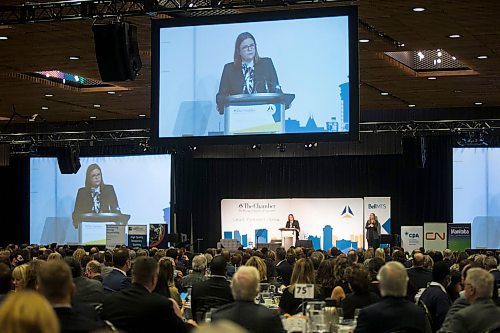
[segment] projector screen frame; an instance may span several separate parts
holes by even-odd
[[[151,139],[153,144],[173,148],[204,145],[229,145],[233,144],[278,143],[324,142],[347,141],[359,141],[359,73],[358,50],[358,10],[356,6],[343,6],[341,7],[302,9],[216,16],[161,19],[152,20],[152,38],[151,42],[152,56],[151,72],[152,76],[151,95],[151,116],[152,128]],[[256,134],[185,136],[174,136],[164,137],[160,136],[160,116],[159,112],[160,98],[159,88],[160,84],[160,29],[167,28],[237,23],[275,21],[309,18],[336,17],[334,16],[346,16],[348,20],[348,26],[349,68],[348,72],[349,88],[349,131],[343,132],[312,132],[302,133]],[[289,93],[285,87],[282,92]],[[312,54],[311,59],[315,60]]]

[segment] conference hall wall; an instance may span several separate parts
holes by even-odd
[[[452,214],[451,139],[437,137],[428,139],[428,152],[426,168],[419,168],[412,162],[415,151],[407,151],[402,155],[308,157],[285,158],[219,159],[195,159],[186,154],[176,154],[172,156],[173,187],[172,208],[176,213],[175,218],[179,232],[190,234],[192,225],[194,239],[203,238],[199,248],[214,246],[221,236],[220,215],[221,199],[264,198],[346,198],[372,196],[391,196],[392,232],[399,233],[401,225],[423,225],[423,221],[451,221]],[[1,168],[0,179],[2,183],[0,207],[3,213],[0,243],[29,243],[29,157],[12,157],[10,166]]]
[[[192,222],[194,234],[193,238],[204,238],[200,248],[215,246],[221,235],[221,199],[318,198],[391,197],[392,233],[400,233],[400,225],[422,225],[426,221],[450,221],[452,216],[451,139],[437,137],[428,139],[426,168],[419,168],[414,158],[417,151],[407,151],[402,155],[308,157],[292,158],[215,159],[199,159],[186,156],[175,156],[172,167],[176,184],[175,189],[177,220],[179,231],[189,233]],[[286,214],[281,220],[286,221]]]

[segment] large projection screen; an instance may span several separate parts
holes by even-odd
[[[79,236],[80,229],[75,227],[72,216],[75,209],[77,194],[85,185],[86,173],[89,166],[96,163],[101,169],[103,184],[112,185],[115,192],[120,212],[129,216],[128,225],[146,225],[150,223],[160,223],[169,222],[170,210],[170,194],[171,160],[170,155],[138,155],[136,156],[104,157],[80,157],[81,167],[76,174],[61,174],[58,165],[57,159],[48,157],[34,157],[30,159],[30,242],[36,244],[47,244],[52,243],[67,244],[92,244],[101,245],[105,243],[105,223],[83,223],[83,235]],[[102,205],[101,210],[105,212],[105,192],[101,190]]]
[[[154,124],[153,135],[160,143],[171,144],[185,143],[208,144],[227,144],[243,142],[301,142],[307,138],[319,141],[358,140],[359,107],[357,37],[357,12],[355,7],[343,7],[246,14],[178,19],[154,20],[152,42],[152,116]],[[253,36],[256,53],[261,58],[252,64],[255,75],[250,88],[239,82],[238,77],[244,82],[242,68],[235,65],[240,56],[235,55],[240,34],[249,32]],[[287,100],[281,109],[280,103],[265,98],[276,93],[288,95]],[[221,102],[220,96],[227,97],[237,96],[236,100],[225,104]],[[237,104],[257,96],[253,104]],[[270,75],[270,67],[274,67],[277,77]],[[227,110],[223,105],[231,105]]]
[[[453,148],[453,223],[471,223],[471,244],[472,248],[481,248],[500,249],[500,148]]]

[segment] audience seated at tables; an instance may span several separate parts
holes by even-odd
[[[206,280],[193,285],[191,293],[191,307],[193,315],[197,322],[200,322],[205,316],[206,312],[232,302],[234,301],[231,291],[229,282],[226,278],[227,266],[226,259],[222,256],[218,255],[213,258],[211,262],[210,269],[211,273],[209,278]]]
[[[426,319],[424,311],[419,307],[405,298],[407,290],[408,276],[406,270],[402,264],[398,262],[388,262],[379,270],[378,277],[382,299],[378,302],[361,309],[354,333],[375,332],[425,332],[427,333],[431,331],[430,325]]]
[[[130,288],[109,294],[105,297],[101,313],[102,318],[111,322],[115,327],[128,333],[136,333],[155,332],[162,329],[178,333],[188,332],[193,326],[183,322],[182,318],[175,313],[172,301],[164,296],[152,292],[156,285],[158,278],[158,272],[159,268],[158,263],[154,258],[148,257],[140,257],[135,260],[132,272],[132,284]]]
[[[75,290],[75,286],[73,282],[71,270],[67,263],[61,260],[52,260],[41,265],[38,274],[38,286],[39,290],[47,299],[51,304],[55,311],[59,320],[61,329],[61,333],[89,333],[97,329],[106,327],[106,325],[99,317],[96,311],[90,305],[72,302],[72,296]],[[66,258],[75,261],[71,256]]]
[[[231,284],[231,289],[235,302],[221,307],[214,311],[211,317],[212,321],[216,321],[222,319],[228,319],[242,326],[252,333],[279,333],[283,332],[283,328],[279,313],[275,310],[270,309],[254,302],[256,297],[259,293],[260,287],[259,288],[260,276],[258,271],[255,267],[249,266],[242,266],[234,275]]]
[[[23,290],[8,295],[0,307],[0,332],[5,333],[61,333],[58,319],[52,307],[45,297],[44,297],[37,292],[32,290]]]
[[[494,278],[487,270],[480,268],[470,268],[464,283],[464,295],[470,305],[458,311],[451,317],[449,325],[446,332],[460,333],[464,332],[488,332],[495,329],[500,331],[500,308],[491,300],[494,283]]]

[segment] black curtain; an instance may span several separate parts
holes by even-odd
[[[177,204],[175,208],[178,231],[190,234],[191,220],[193,224],[193,238],[203,238],[200,248],[213,247],[221,236],[221,226],[220,203],[222,199],[261,198],[326,198],[380,196],[391,196],[392,232],[400,234],[400,225],[421,225],[425,222],[450,222],[452,217],[452,180],[451,139],[439,137],[425,139],[426,152],[422,152],[422,145],[415,144],[406,148],[403,155],[353,156],[343,156],[307,158],[207,159],[192,158],[187,155],[174,155],[174,169],[177,186],[174,190]],[[421,161],[423,154],[426,158],[425,165]]]

